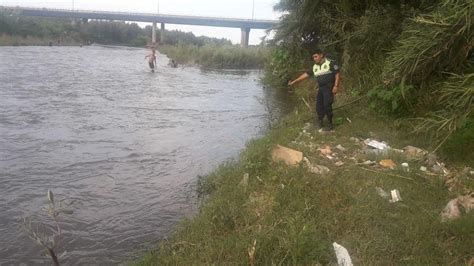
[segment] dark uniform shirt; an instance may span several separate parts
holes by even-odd
[[[333,61],[325,57],[325,61],[321,64],[314,64],[313,68],[307,72],[308,75],[313,76],[315,77],[319,86],[319,88],[331,88],[334,86],[335,82],[335,77],[336,73],[339,73],[339,66]]]

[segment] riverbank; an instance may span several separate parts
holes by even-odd
[[[385,265],[406,264],[438,265],[443,264],[469,264],[473,262],[472,247],[474,243],[473,213],[462,213],[461,218],[448,222],[442,222],[440,214],[450,200],[473,190],[474,186],[472,172],[464,165],[448,162],[446,171],[435,172],[425,160],[426,156],[414,157],[405,153],[392,151],[385,153],[367,152],[367,146],[363,141],[369,138],[385,142],[396,150],[408,146],[429,147],[429,141],[421,136],[415,136],[384,117],[378,115],[366,108],[366,103],[361,101],[356,104],[335,111],[337,127],[334,133],[322,135],[306,124],[314,114],[302,103],[263,138],[251,141],[241,155],[239,160],[222,166],[212,174],[200,180],[199,192],[202,198],[202,205],[197,216],[182,223],[173,236],[136,263],[136,265],[237,264],[327,264],[336,262],[332,243],[336,242],[347,248],[355,264]],[[271,151],[278,144],[301,151],[314,167],[308,167],[302,162],[294,168],[271,160]],[[388,193],[394,189],[399,190],[402,201],[391,203],[382,190]],[[393,160],[393,169],[383,167],[378,163],[383,160]],[[317,165],[327,167],[330,172],[319,174]],[[407,162],[409,171],[400,165]]]

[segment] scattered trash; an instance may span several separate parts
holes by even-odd
[[[405,172],[409,172],[410,171],[409,168],[409,164],[405,162],[401,164],[402,168]]]
[[[333,160],[335,158],[333,156],[329,155],[325,155],[327,159],[328,157],[329,160]]]
[[[310,162],[308,158],[304,157],[303,160],[305,163],[310,172],[316,174],[324,174],[330,172],[330,169],[325,166],[319,165],[314,165]]]
[[[402,201],[400,194],[400,192],[396,189],[392,190],[391,191],[391,200],[389,200],[390,203],[394,203],[400,201]]]
[[[341,166],[345,164],[341,161],[338,161],[334,164],[338,167],[340,167]]]
[[[431,153],[429,154],[428,154],[426,159],[425,162],[429,167],[431,167],[436,164],[436,163],[438,160],[437,156],[435,154]]]
[[[337,149],[343,152],[347,150],[343,147],[343,146],[339,144],[339,145],[336,146]]]
[[[459,218],[461,215],[460,207],[464,208],[465,213],[468,213],[474,210],[474,192],[470,192],[469,194],[462,196],[458,196],[457,198],[450,200],[441,213],[441,222],[445,222]]]
[[[335,242],[334,241],[333,246],[337,258],[337,262],[338,266],[352,266],[353,264],[347,249]]]
[[[369,139],[364,140],[364,143],[368,146],[377,149],[381,150],[385,150],[391,148],[386,144],[388,143],[382,142],[378,142],[380,141],[373,140],[369,138]]]
[[[419,170],[423,172],[426,172],[427,171],[427,167],[423,166],[422,167],[421,165]]]
[[[357,163],[357,165],[368,165],[368,166],[372,165],[376,165],[377,163],[375,161],[367,160],[361,163]]]
[[[318,151],[320,151],[322,155],[326,155],[324,156],[332,154],[331,147],[329,145],[325,145],[323,148],[319,148]]]
[[[449,171],[445,168],[444,163],[441,163],[437,162],[432,166],[431,170],[436,173],[442,173],[446,175],[450,174],[449,173]]]
[[[239,184],[241,186],[246,187],[248,186],[249,178],[249,174],[247,173],[246,172],[243,176],[243,177]]]
[[[383,160],[382,160],[378,163],[383,167],[393,169],[394,169],[396,165],[394,161],[390,159],[385,159]]]
[[[303,153],[299,151],[295,150],[279,145],[277,145],[273,150],[271,153],[272,160],[276,162],[278,161],[282,161],[286,164],[290,166],[294,166],[298,164],[302,161],[303,157]]]
[[[305,123],[303,127],[303,130],[309,130],[311,127],[311,123],[307,122],[309,123]]]
[[[403,148],[404,152],[409,159],[420,159],[424,157],[427,153],[426,151],[420,148],[412,146],[407,146]]]
[[[347,116],[346,119],[349,123],[352,123],[351,118],[350,120]]]
[[[390,196],[386,191],[379,187],[374,188],[376,189],[377,194],[381,197],[385,199],[388,199]]]
[[[441,213],[441,221],[444,222],[445,222],[459,218],[461,214],[459,208],[458,204],[458,200],[457,198],[449,201],[448,203]]]
[[[358,143],[359,141],[359,139],[354,137],[350,137],[350,140]]]
[[[474,171],[470,171],[470,175],[473,176],[474,176]]]

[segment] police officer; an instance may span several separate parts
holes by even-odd
[[[339,66],[334,61],[327,58],[321,50],[318,49],[313,53],[312,58],[315,63],[312,70],[304,73],[294,80],[289,80],[288,85],[290,86],[309,77],[314,76],[318,84],[319,88],[316,99],[316,107],[319,129],[325,131],[329,131],[333,130],[333,126],[332,117],[333,119],[332,104],[334,99],[334,95],[337,93],[340,82]],[[328,127],[323,129],[323,121],[325,115],[328,120]]]

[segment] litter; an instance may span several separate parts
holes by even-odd
[[[401,164],[402,168],[405,172],[409,172],[410,171],[409,168],[409,164],[405,162]]]
[[[347,116],[346,119],[349,123],[353,123],[352,122]]]
[[[358,143],[359,141],[359,139],[354,137],[350,137],[350,140]]]
[[[427,167],[424,166],[420,166],[420,171],[425,172],[427,171]]]
[[[459,218],[461,214],[459,208],[458,204],[458,200],[457,198],[449,201],[445,208],[442,210],[441,215],[441,221],[444,222],[445,222]]]
[[[341,161],[339,161],[334,164],[338,167],[339,167],[345,164]]]
[[[420,148],[412,146],[407,146],[403,148],[404,152],[410,160],[411,159],[420,159],[426,155],[427,153],[426,151]]]
[[[333,246],[334,250],[336,255],[337,261],[338,266],[352,266],[353,264],[347,249],[335,242],[334,241]]]
[[[396,165],[394,161],[390,159],[384,159],[379,162],[380,165],[386,168],[394,169]]]
[[[304,157],[303,160],[305,163],[307,167],[311,173],[320,174],[324,174],[330,172],[330,169],[325,166],[319,165],[314,165],[310,162],[308,158]]]
[[[385,199],[388,199],[390,196],[386,191],[379,187],[374,188],[376,189],[377,194],[381,197]]]
[[[364,140],[364,143],[368,146],[377,149],[381,150],[385,150],[391,148],[386,144],[388,143],[382,142],[378,142],[380,141],[373,140],[369,138],[369,139]]]
[[[391,197],[392,199],[388,201],[390,202],[393,203],[400,201],[402,201],[400,194],[400,192],[396,189],[392,190],[391,191]]]
[[[332,153],[331,148],[329,145],[325,145],[323,148],[317,148],[319,149],[317,150],[321,152],[321,154],[326,155],[330,155]]]

